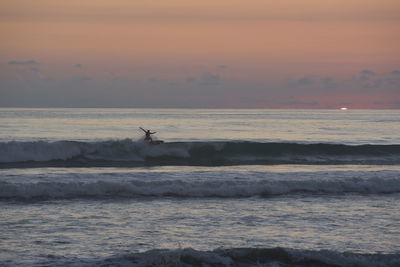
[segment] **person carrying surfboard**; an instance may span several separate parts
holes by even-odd
[[[145,136],[144,140],[150,142],[152,142],[153,141],[151,135],[157,133],[155,132],[151,132],[150,130],[146,130],[141,127],[139,127],[141,130],[145,132]]]

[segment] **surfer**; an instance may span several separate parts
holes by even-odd
[[[151,132],[150,130],[146,130],[141,127],[139,127],[141,130],[145,132],[145,136],[144,140],[150,142],[152,142],[153,141],[151,135],[157,133],[155,132]]]

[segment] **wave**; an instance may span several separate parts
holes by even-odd
[[[396,165],[400,164],[400,145],[352,145],[319,143],[311,144],[286,143],[234,142],[174,142],[157,145],[150,145],[144,142],[125,139],[94,142],[64,141],[48,142],[44,141],[22,142],[13,141],[0,143],[0,168],[37,167],[93,167],[100,166],[104,167],[133,166],[184,165],[205,166],[239,165],[250,164],[359,164]]]
[[[400,266],[400,254],[363,254],[347,252],[343,253],[325,250],[320,251],[288,249],[282,248],[245,248],[217,249],[213,251],[200,251],[188,248],[187,249],[167,250],[152,250],[142,253],[134,253],[121,256],[111,257],[103,261],[110,265],[117,264],[133,266],[333,266]]]
[[[277,179],[249,180],[243,179],[235,180],[229,179],[207,180],[170,180],[133,180],[129,181],[123,180],[118,181],[108,180],[86,181],[65,181],[61,182],[57,181],[26,182],[16,183],[5,181],[0,181],[0,199],[7,200],[11,199],[24,201],[29,200],[70,199],[86,198],[101,199],[110,198],[114,199],[157,198],[171,197],[178,198],[235,198],[266,197],[298,195],[312,196],[319,195],[361,194],[363,195],[400,193],[400,178],[397,173],[390,174],[386,177],[372,176],[368,179],[362,178],[330,179]]]
[[[337,267],[344,266],[365,267],[363,266],[376,267],[383,267],[400,266],[400,254],[381,254],[377,253],[373,254],[367,254],[348,252],[341,252],[326,250],[310,250],[294,249],[275,247],[277,248],[238,248],[218,249],[211,251],[201,251],[190,248],[180,249],[156,249],[143,252],[122,254],[100,259],[88,259],[70,258],[62,256],[58,256],[48,255],[48,259],[40,263],[40,265],[63,266],[171,266],[185,266],[189,267],[194,266],[240,266],[244,267],[257,266],[285,266],[289,267],[324,266]]]

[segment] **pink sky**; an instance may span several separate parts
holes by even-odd
[[[344,105],[354,108],[400,108],[400,2],[396,0],[343,0],[331,1],[309,0],[283,0],[275,3],[258,0],[189,1],[185,0],[154,1],[106,0],[87,1],[75,0],[65,1],[43,0],[5,0],[0,3],[0,31],[3,39],[0,45],[0,106],[55,107],[184,107],[259,108],[337,108]]]

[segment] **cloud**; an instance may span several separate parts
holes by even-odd
[[[8,61],[8,63],[6,64],[13,65],[35,65],[40,64],[37,61],[33,60],[11,60],[13,61]]]
[[[400,101],[381,101],[375,100],[377,101],[373,101],[372,104],[376,105],[391,106],[395,108],[398,107],[400,107]]]
[[[177,85],[177,83],[173,81],[170,81],[166,84],[169,84],[167,85],[173,87]]]
[[[362,70],[360,73],[363,75],[370,76],[371,75],[375,75],[376,73],[370,70],[366,69]]]
[[[285,102],[281,102],[279,103],[283,105],[294,106],[319,106],[320,104],[318,102],[314,101],[287,101]]]
[[[74,67],[78,68],[82,68],[82,64],[78,63],[79,64],[75,64]]]
[[[382,86],[383,80],[379,79],[380,80],[375,80],[374,84],[374,88],[380,88]]]
[[[393,69],[385,72],[377,69],[373,77],[369,72],[364,72],[366,76],[371,76],[365,81],[360,79],[362,67],[346,74],[321,73],[304,73],[284,79],[278,77],[272,81],[268,75],[263,81],[241,80],[224,75],[224,70],[218,68],[216,64],[206,68],[190,69],[178,76],[163,76],[159,78],[151,78],[155,73],[149,73],[147,77],[140,76],[132,78],[124,73],[118,73],[122,78],[114,81],[116,73],[110,72],[101,75],[94,73],[87,73],[83,70],[75,69],[75,63],[68,63],[63,67],[71,72],[58,76],[51,69],[47,70],[46,65],[29,65],[14,67],[2,66],[11,75],[5,75],[0,86],[0,90],[11,96],[6,99],[0,99],[0,105],[33,106],[70,106],[125,107],[237,107],[244,108],[248,107],[295,108],[335,108],[339,106],[384,108],[400,107],[389,102],[399,101],[400,76],[392,74]],[[372,104],[374,100],[386,103],[377,105]],[[354,104],[343,103],[348,101]]]
[[[219,84],[221,79],[219,75],[217,74],[213,74],[209,72],[205,72],[200,76],[199,80],[199,84],[204,85],[209,85],[207,86],[213,85],[217,85]]]
[[[376,73],[370,70],[367,69],[363,69],[365,70],[360,71],[360,75],[359,79],[363,81],[368,81],[371,76],[375,76],[376,74]]]
[[[327,93],[328,89],[330,94],[345,94],[350,92],[357,93],[376,92],[380,90],[383,92],[392,92],[400,87],[400,71],[396,70],[389,72],[375,72],[368,69],[364,69],[353,74],[352,78],[340,76],[335,76],[331,75],[321,76],[317,74],[312,74],[301,76],[297,78],[288,78],[286,83],[282,88],[283,91],[292,91],[296,90],[297,94],[308,94],[312,92],[315,94],[320,94]]]
[[[368,81],[364,83],[360,86],[363,88],[368,89],[375,88],[374,83],[372,82],[368,82]]]
[[[36,73],[40,72],[39,68],[35,67],[31,67],[30,69],[31,71]]]
[[[78,77],[74,77],[74,78],[70,80],[73,81],[89,81],[93,80],[93,78],[88,76],[76,76]]]
[[[393,70],[391,73],[391,74],[396,75],[400,75],[400,70]]]
[[[343,106],[349,106],[353,104],[352,102],[339,102],[338,105]]]
[[[321,80],[321,81],[325,88],[331,89],[339,87],[338,86],[338,84],[336,83],[332,77],[326,77]]]
[[[290,80],[289,82],[289,86],[296,87],[298,87],[310,85],[314,83],[314,81],[312,77],[308,76],[304,76],[300,78],[295,80]]]
[[[382,79],[382,73],[377,73],[373,71],[366,69],[363,70],[359,72],[360,76],[354,80],[356,81],[358,80],[359,85],[360,83],[361,88],[369,89],[373,89],[373,88],[377,89],[382,87],[384,83],[388,79]]]
[[[87,76],[82,76],[78,77],[78,80],[83,81],[87,81],[92,80],[92,78]]]
[[[396,77],[394,78],[387,78],[386,77],[385,82],[391,85],[397,86],[400,85],[400,79]]]
[[[367,79],[368,80],[364,80],[361,86],[364,88],[381,88],[382,84],[383,84],[383,80],[381,79],[373,80],[371,81]]]
[[[192,83],[196,81],[196,78],[191,76],[189,77],[188,77],[185,79],[187,83]]]

